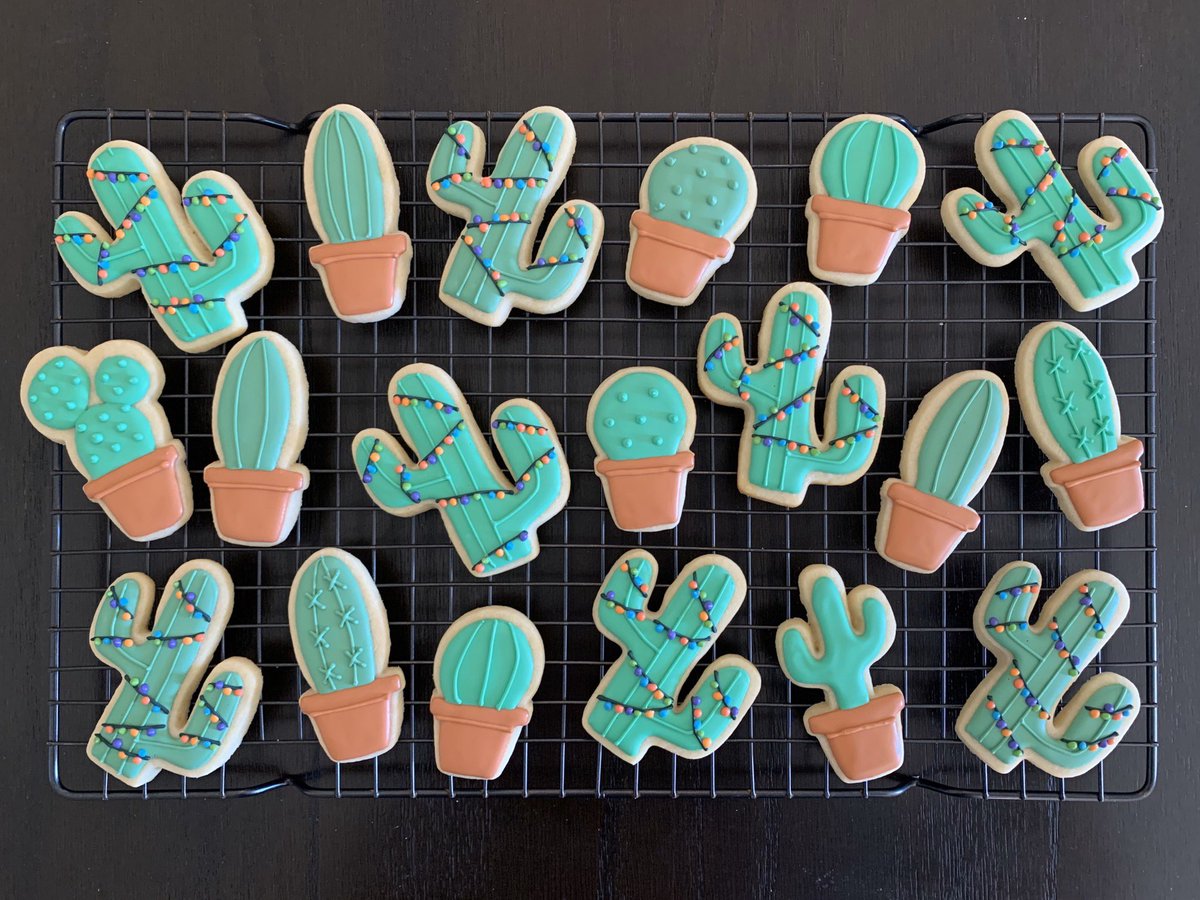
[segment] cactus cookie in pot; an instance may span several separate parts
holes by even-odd
[[[272,546],[283,540],[292,528],[299,513],[302,495],[309,482],[309,470],[296,462],[308,431],[308,383],[300,353],[287,339],[274,332],[265,331],[246,336],[232,348],[219,373],[214,399],[213,434],[219,460],[204,468],[204,480],[209,485],[216,528],[223,541],[251,546]]]
[[[532,698],[540,684],[544,666],[544,646],[538,630],[527,617],[505,606],[489,606],[474,610],[458,618],[441,638],[434,658],[434,690],[429,707],[434,718],[435,761],[440,771],[451,776],[489,780],[500,776],[512,755],[520,729],[529,723],[533,711]]]
[[[620,370],[602,382],[592,396],[588,411],[588,433],[599,454],[594,467],[604,486],[605,497],[617,527],[627,531],[657,531],[676,527],[682,512],[688,472],[694,467],[694,455],[690,449],[695,427],[695,405],[685,387],[671,374],[656,367],[633,367]]]
[[[692,304],[715,271],[733,256],[735,242],[751,219],[757,202],[757,186],[752,167],[742,153],[728,143],[707,136],[681,140],[667,147],[651,162],[641,184],[638,209],[630,219],[630,242],[625,281],[642,297],[677,307]]]
[[[1016,360],[1017,391],[1023,416],[1033,438],[1050,460],[1042,468],[1043,477],[1069,519],[1081,530],[1093,531],[1125,521],[1144,509],[1144,494],[1140,462],[1145,448],[1140,440],[1121,434],[1120,412],[1115,390],[1102,357],[1080,329],[1063,322],[1048,322],[1033,328],[1021,343]]]
[[[807,250],[810,271],[819,278],[843,285],[866,285],[877,280],[897,242],[906,234],[912,219],[908,211],[924,184],[925,162],[921,147],[910,130],[894,120],[880,115],[863,114],[848,118],[834,127],[818,144],[810,169],[810,198],[805,208],[809,227]]]
[[[193,510],[192,488],[182,444],[174,438],[158,399],[164,384],[164,371],[157,357],[143,344],[126,340],[107,341],[86,352],[73,347],[51,347],[36,354],[26,366],[21,387],[22,405],[33,427],[54,442],[64,445],[75,468],[89,479],[84,486],[85,496],[102,507],[116,526],[131,540],[150,541],[173,533],[188,520]]]

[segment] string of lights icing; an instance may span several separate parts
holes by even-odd
[[[713,689],[712,698],[721,704],[719,711],[720,715],[736,721],[739,710],[737,706],[731,703],[720,683],[719,672],[714,671],[710,685]],[[692,696],[693,733],[702,749],[708,750],[712,744],[712,739],[706,736],[703,729],[704,721],[701,705],[702,701],[699,696]]]

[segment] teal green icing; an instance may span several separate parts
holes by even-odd
[[[976,485],[990,471],[992,454],[997,445],[1003,441],[1006,427],[1004,399],[999,386],[992,379],[974,378],[963,382],[946,398],[927,429],[919,450],[915,488],[959,506],[965,506],[977,491]]]
[[[752,173],[746,171],[740,161],[726,146],[699,142],[685,144],[657,160],[646,173],[648,212],[653,218],[692,229],[713,237],[722,237],[728,234],[746,209]]]
[[[322,693],[356,687],[373,682],[379,670],[377,653],[371,629],[371,619],[381,604],[377,597],[368,594],[358,580],[358,573],[338,556],[318,551],[305,563],[291,597],[290,615],[296,640],[313,688]]]
[[[827,193],[834,198],[896,209],[918,180],[920,162],[914,138],[908,130],[892,122],[854,118],[840,125],[829,134],[823,153],[820,173]]]
[[[1059,326],[1045,330],[1034,353],[1032,379],[1037,404],[1052,436],[1064,455],[1074,463],[1081,463],[1116,449],[1118,438],[1116,423],[1119,413],[1112,384],[1103,360],[1088,340],[1074,328]]]
[[[593,413],[592,430],[604,454],[612,460],[633,460],[672,455],[679,451],[687,428],[688,414],[683,398],[673,380],[660,371],[634,371],[621,376],[610,384],[599,399]]]
[[[224,379],[215,399],[218,444],[223,463],[230,469],[272,470],[279,467],[284,445],[294,413],[289,373],[278,347],[268,337],[259,337],[239,345],[225,363]]]
[[[524,631],[507,619],[487,614],[459,629],[443,648],[437,683],[449,703],[507,710],[518,707],[532,684],[535,664],[531,645]]]
[[[382,237],[391,223],[385,221],[385,188],[381,169],[392,164],[389,159],[381,159],[377,151],[375,128],[357,116],[336,108],[324,119],[316,136],[312,159],[312,182],[322,225],[330,243],[342,243]]]

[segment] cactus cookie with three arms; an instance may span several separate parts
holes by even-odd
[[[261,669],[245,658],[228,658],[218,663],[206,679],[205,670],[219,646],[232,609],[233,586],[227,570],[215,562],[197,559],[178,568],[169,579],[150,625],[156,587],[149,577],[138,572],[121,575],[104,593],[90,629],[90,647],[99,660],[121,673],[121,683],[102,714],[88,745],[88,757],[110,774],[133,787],[144,785],[164,770],[188,777],[202,777],[224,764],[239,746],[258,708],[262,685]],[[200,693],[189,715],[188,706],[201,681]]]
[[[544,411],[528,399],[512,399],[497,406],[490,421],[493,437],[513,480],[509,481],[497,464],[459,388],[448,373],[430,364],[413,364],[398,371],[391,380],[390,404],[401,435],[414,452],[411,456],[392,436],[379,429],[366,429],[354,437],[352,451],[356,472],[374,503],[393,515],[406,517],[437,508],[463,563],[477,576],[489,576],[532,561],[539,552],[536,528],[564,507],[570,488],[569,470],[554,426]]]
[[[453,122],[440,138],[427,171],[427,189],[432,202],[466,223],[453,246],[443,272],[439,294],[443,302],[466,317],[492,327],[504,324],[513,307],[540,314],[556,313],[572,304],[581,292],[597,258],[603,235],[603,217],[599,209],[585,200],[570,199],[552,215],[535,257],[533,249],[544,213],[564,179],[577,144],[573,123],[564,111],[550,106],[534,108],[521,117],[507,138],[489,175],[483,175],[486,147],[484,131],[470,121]]]
[[[641,184],[638,209],[631,217],[626,279],[632,290],[643,297],[676,307],[692,304],[717,269],[732,258],[736,241],[750,221],[757,203],[757,185],[752,167],[742,153],[728,143],[707,136],[684,139],[667,147],[651,162]]]
[[[1155,238],[1163,222],[1163,204],[1152,179],[1124,141],[1107,135],[1089,142],[1078,155],[1078,176],[1100,211],[1098,216],[1069,182],[1040,130],[1025,113],[1009,109],[990,118],[976,135],[975,150],[978,168],[1000,200],[999,206],[968,187],[953,191],[943,199],[941,210],[946,230],[973,259],[986,266],[1005,266],[1028,250],[1070,306],[1081,312],[1098,308],[1133,290],[1139,279],[1131,257]]]
[[[55,221],[54,234],[58,252],[78,283],[91,293],[112,299],[139,289],[173,343],[186,352],[201,352],[244,333],[247,322],[241,304],[270,280],[275,251],[263,221],[241,187],[231,177],[216,171],[199,172],[185,183],[181,194],[154,155],[144,147],[122,139],[103,144],[92,156],[87,171],[88,182],[114,233],[90,216],[80,212],[65,212]]]
[[[758,362],[751,365],[745,355],[741,325],[735,317],[723,313],[711,318],[705,327],[698,348],[698,373],[701,390],[716,403],[743,408],[746,417],[739,450],[738,489],[749,496],[787,507],[800,506],[810,484],[844,485],[861,478],[874,460],[886,402],[884,379],[874,368],[853,365],[842,370],[832,382],[825,403],[825,437],[816,434],[816,393],[832,327],[828,300],[822,290],[807,282],[784,285],[766,304],[759,332]]]
[[[1036,623],[1030,617],[1042,587],[1038,567],[1018,560],[1001,568],[986,588],[975,610],[974,627],[979,640],[996,656],[997,663],[971,695],[957,719],[956,732],[969,749],[993,770],[1005,774],[1025,760],[1053,776],[1064,778],[1085,773],[1111,753],[1139,713],[1140,697],[1136,686],[1113,671],[1094,675],[1076,690],[1071,701],[1059,712],[1061,699],[1125,619],[1130,603],[1125,586],[1111,574],[1095,570],[1079,571],[1067,579],[1043,605]]]
[[[99,504],[123,533],[132,540],[148,541],[174,533],[192,514],[192,492],[183,445],[174,438],[164,412],[157,401],[164,384],[164,371],[157,357],[141,343],[125,340],[107,341],[86,352],[73,347],[50,347],[36,354],[26,366],[21,387],[22,404],[28,419],[41,434],[66,447],[73,466],[89,479],[84,486],[85,496]]]
[[[608,574],[596,600],[592,616],[598,629],[622,648],[622,658],[613,663],[584,708],[583,727],[605,747],[631,764],[638,763],[651,746],[658,746],[684,758],[697,759],[711,755],[729,738],[756,698],[762,684],[757,667],[739,655],[727,654],[710,661],[690,693],[681,696],[684,681],[732,620],[744,600],[747,585],[741,569],[728,558],[714,554],[701,556],[685,565],[656,610],[647,604],[658,575],[657,561],[643,550],[632,551],[621,557]]]

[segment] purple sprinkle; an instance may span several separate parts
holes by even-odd
[[[532,143],[532,150],[538,151],[541,149],[542,145],[540,141],[534,140]]]
[[[1009,748],[1015,750],[1020,748],[1018,744],[1015,740],[1011,739],[1008,742]]]
[[[363,478],[362,480],[364,484],[368,484],[372,482],[373,476],[369,474],[364,474]]]
[[[713,607],[713,603],[710,601],[703,601],[702,606],[705,611],[711,611]]]
[[[1077,667],[1080,663],[1080,659],[1076,656],[1071,656],[1070,659],[1071,665]]]
[[[192,261],[192,257],[185,253],[182,257],[182,262],[186,263],[190,263]]]
[[[194,294],[192,300],[196,303],[200,303],[205,300],[204,296],[200,294]]]
[[[118,604],[117,600],[115,599],[111,599],[109,605],[113,608],[117,608]]]
[[[108,180],[112,183],[117,183],[117,177],[116,173],[108,173]]]
[[[409,496],[415,502],[419,502],[421,498],[421,495],[419,491],[412,491]]]
[[[1108,713],[1112,713],[1115,709],[1111,703],[1105,703],[1103,706],[1103,711]]]
[[[1117,192],[1115,188],[1107,188],[1106,195],[1109,196],[1115,196]]]
[[[466,150],[460,146],[456,148],[456,154],[459,156],[465,156]]]
[[[147,684],[143,683],[138,686],[138,693],[145,695],[149,693],[149,688]]]
[[[535,265],[540,267],[544,266],[548,263],[545,258],[537,258]]]
[[[668,633],[668,637],[673,640],[677,637],[677,633],[673,630],[669,630]]]
[[[528,540],[528,531],[521,531],[518,538],[522,541]]]
[[[494,429],[499,428],[500,424],[499,420],[495,420],[491,423],[491,427]]]
[[[224,688],[224,681],[218,681],[214,683],[214,687],[219,690]]]
[[[998,623],[998,619],[995,617],[990,617],[988,621],[989,626],[995,627]]]
[[[735,706],[730,707],[730,714],[732,718],[736,718],[739,712],[739,708]]]
[[[763,438],[763,445],[766,447],[772,447],[772,438]]]
[[[1026,698],[1026,702],[1027,706],[1032,707],[1037,705],[1037,698],[1031,695]]]
[[[230,234],[229,240],[236,242],[240,240],[240,235],[235,232]]]
[[[639,676],[639,677],[643,675],[644,673],[643,669],[640,667],[635,667],[635,675]]]
[[[790,319],[790,325],[797,325],[801,322],[798,317],[792,316]]]
[[[218,731],[224,731],[227,727],[227,723],[223,722],[218,722],[216,726]]]
[[[518,481],[515,486],[515,488],[518,492],[523,490],[524,486],[524,481]]]
[[[1021,146],[1026,147],[1030,146],[1031,142],[1028,138],[1023,138],[1021,141]]]
[[[143,268],[138,268],[136,272],[137,277],[145,277],[147,271]]]
[[[191,198],[185,197],[183,199],[183,205],[186,207],[191,205]]]
[[[699,697],[692,697],[692,703],[693,707],[698,707],[701,705],[701,701]]]
[[[168,647],[171,649],[175,649],[177,646],[177,641],[174,639],[169,639],[168,642]]]
[[[112,742],[112,746],[117,749],[121,749],[123,745],[123,741],[119,738],[115,738]]]
[[[146,728],[146,734],[151,737],[153,737],[157,734],[156,728]]]
[[[1095,228],[1095,233],[1103,233],[1107,227],[1102,224],[1098,224]]]
[[[1076,221],[1076,217],[1072,212],[1066,216],[1065,221],[1068,223],[1072,223]]]

